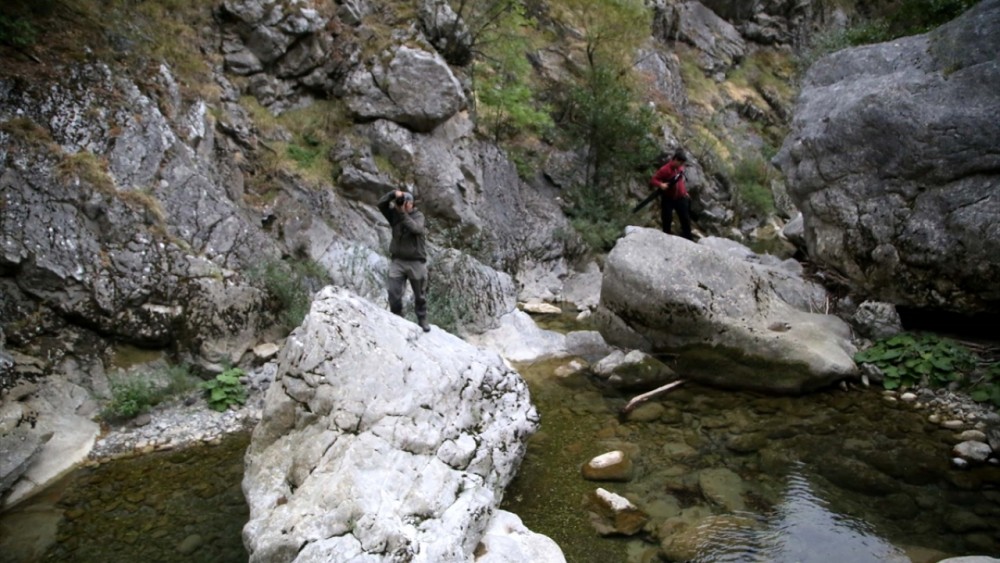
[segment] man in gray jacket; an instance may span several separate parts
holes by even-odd
[[[390,245],[390,263],[388,279],[388,298],[390,309],[393,313],[402,316],[403,302],[406,281],[409,280],[414,296],[415,311],[419,325],[424,332],[430,332],[430,327],[426,319],[427,311],[426,294],[428,279],[426,259],[425,223],[423,214],[414,207],[413,194],[399,190],[393,190],[384,195],[378,202],[378,208],[386,218],[392,230],[392,237]]]

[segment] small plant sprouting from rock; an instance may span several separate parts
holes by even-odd
[[[242,405],[247,401],[247,391],[241,380],[245,373],[241,368],[228,368],[214,378],[203,382],[199,385],[204,389],[209,406],[216,411],[222,412],[233,406]]]
[[[248,271],[249,277],[264,288],[271,297],[275,311],[278,315],[280,324],[288,333],[300,324],[309,310],[312,294],[330,282],[330,276],[321,265],[314,261],[305,259],[287,261],[275,260],[267,262]]]
[[[734,204],[741,215],[747,216],[766,217],[774,212],[774,199],[769,185],[776,174],[762,156],[744,158],[732,166],[732,180],[735,185]]]

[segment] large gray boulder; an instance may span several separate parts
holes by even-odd
[[[415,325],[343,289],[329,287],[321,291],[304,323],[289,336],[282,350],[276,380],[267,392],[262,422],[256,427],[247,454],[243,487],[250,509],[250,519],[243,531],[251,562],[290,561],[396,561],[439,562],[470,561],[526,451],[526,441],[539,425],[525,382],[495,354],[484,352],[437,328],[425,334]]]
[[[1000,128],[996,127],[1000,106],[1000,0],[985,0],[957,19],[929,33],[885,43],[837,52],[816,62],[805,78],[791,130],[775,160],[786,176],[790,194],[803,214],[810,258],[841,273],[864,298],[908,306],[965,313],[1000,312],[1000,286],[995,281],[1000,275],[1000,154]]]
[[[681,377],[727,387],[798,393],[816,389],[856,373],[849,326],[837,317],[809,311],[806,303],[792,304],[781,295],[806,296],[811,290],[791,291],[788,286],[794,282],[782,270],[749,262],[736,255],[650,229],[631,228],[624,238],[620,239],[606,260],[599,307],[594,316],[609,343],[650,352],[679,351],[679,362],[673,366]]]
[[[69,381],[52,377],[40,384],[22,383],[12,388],[0,391],[0,485],[0,508],[9,508],[54,482],[85,460],[101,430],[100,425],[91,419],[89,410],[90,394],[82,387]]]
[[[388,119],[418,131],[427,132],[447,120],[465,107],[467,102],[461,85],[442,57],[435,52],[399,45],[387,58],[387,62],[373,61],[369,67],[362,66],[353,71],[346,80],[346,102],[353,115],[360,120]]]

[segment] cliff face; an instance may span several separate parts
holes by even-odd
[[[439,257],[448,248],[467,259],[441,259],[434,278],[460,315],[459,330],[483,330],[513,308],[517,296],[557,299],[562,280],[585,249],[563,211],[562,191],[574,185],[585,165],[576,150],[534,143],[535,170],[519,172],[508,151],[480,134],[472,111],[468,43],[463,20],[442,2],[422,2],[415,21],[396,4],[229,1],[207,9],[195,5],[172,16],[115,8],[69,24],[53,14],[39,25],[70,25],[67,34],[42,33],[33,45],[5,48],[6,70],[0,77],[0,181],[3,187],[0,253],[2,329],[8,346],[45,359],[43,373],[55,372],[67,349],[55,341],[106,339],[168,350],[211,371],[235,362],[274,324],[273,296],[255,273],[268,264],[309,261],[321,264],[328,280],[380,301],[388,233],[372,204],[385,191],[406,185],[432,223],[432,253]],[[758,91],[721,88],[717,94],[697,93],[685,81],[684,57],[696,60],[695,72],[724,74],[765,46],[748,43],[735,27],[698,4],[654,5],[654,27],[640,63],[654,99],[670,99],[676,118],[707,119],[717,111],[738,125],[741,108],[756,104],[758,118],[778,122],[779,99],[770,107]],[[731,229],[728,189],[694,160],[689,168],[706,231]],[[572,41],[539,51],[536,70],[544,80],[570,79],[576,71]],[[685,131],[664,122],[660,142],[665,149],[680,144]],[[742,129],[728,134],[735,144],[751,146],[761,138]],[[100,345],[72,353],[101,365]],[[560,26],[554,13],[540,13],[539,26]],[[545,54],[565,47],[561,62]],[[634,195],[647,189],[637,181]],[[568,27],[557,36],[573,37]]]
[[[1000,289],[994,281],[1000,273],[1000,190],[1000,130],[994,125],[1000,112],[1000,2],[992,0],[982,2],[957,19],[929,33],[882,44],[841,51],[817,62],[806,76],[789,135],[777,159],[788,180],[789,192],[803,213],[810,256],[847,277],[857,293],[899,305],[964,313],[1000,313]]]

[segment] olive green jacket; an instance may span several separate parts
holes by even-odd
[[[392,237],[390,245],[390,257],[394,259],[411,260],[426,262],[425,220],[423,214],[415,208],[408,214],[390,204],[394,198],[395,189],[383,196],[378,202],[378,207],[389,223],[392,229]]]

